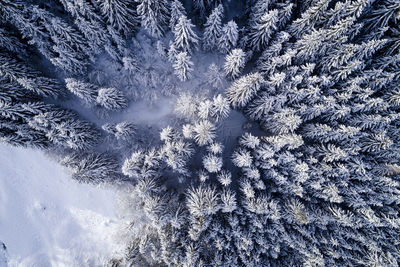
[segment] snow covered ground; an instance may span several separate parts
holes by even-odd
[[[124,245],[118,237],[126,225],[126,221],[119,216],[116,208],[118,191],[114,189],[97,187],[79,184],[70,179],[65,169],[47,157],[39,150],[16,148],[0,145],[0,243],[4,243],[7,249],[8,266],[100,266],[116,253],[122,251]]]

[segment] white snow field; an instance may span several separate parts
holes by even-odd
[[[0,244],[5,243],[8,266],[35,266],[39,267],[56,266],[101,266],[115,254],[122,251],[124,245],[118,237],[126,223],[118,214],[116,207],[117,201],[117,189],[101,188],[90,185],[79,184],[69,178],[64,168],[48,158],[42,151],[31,149],[15,148],[8,146],[0,145]]]

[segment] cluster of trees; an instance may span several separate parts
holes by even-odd
[[[28,146],[44,148],[54,145],[58,145],[65,148],[78,149],[84,150],[92,147],[97,143],[100,133],[93,127],[91,123],[81,120],[74,112],[64,109],[53,104],[48,104],[48,99],[62,96],[65,92],[63,87],[58,80],[49,77],[26,62],[19,58],[20,54],[16,54],[15,51],[9,50],[3,45],[0,49],[0,72],[2,76],[0,83],[0,134],[3,142],[18,146]],[[10,36],[14,42],[18,45],[18,41],[15,37]],[[27,50],[22,52],[27,54]],[[24,47],[21,43],[20,48]]]
[[[101,130],[84,120],[76,113],[62,107],[62,102],[70,91],[88,104],[100,106],[110,111],[127,107],[127,100],[121,92],[114,88],[103,88],[93,84],[82,82],[96,56],[106,51],[110,57],[122,66],[126,66],[124,62],[130,62],[129,66],[136,64],[135,58],[127,47],[125,37],[132,33],[138,26],[138,22],[133,22],[130,16],[137,12],[129,13],[128,6],[122,1],[104,1],[100,3],[93,1],[60,0],[56,3],[42,3],[42,1],[0,1],[0,74],[0,135],[2,142],[12,145],[45,148],[66,155],[61,163],[73,170],[73,178],[86,182],[111,181],[122,177],[118,161],[107,155],[92,152],[102,138]],[[119,139],[126,139],[132,136],[132,125],[121,123],[115,127],[115,136]],[[63,80],[56,78],[53,71],[48,71],[50,63],[63,72],[57,76],[76,77]],[[60,14],[60,8],[64,10],[70,17]],[[125,20],[120,17],[124,12]]]
[[[124,0],[0,0],[0,136],[2,141],[12,145],[57,149],[63,155],[61,163],[71,169],[75,180],[94,183],[116,181],[133,183],[141,206],[148,219],[133,241],[120,265],[138,262],[174,266],[398,266],[400,259],[399,233],[400,165],[399,128],[400,80],[400,2],[395,0],[322,0],[308,1],[242,0],[244,8],[233,18],[234,1]],[[132,38],[142,27],[156,40],[160,56],[169,61],[174,72],[181,81],[189,80],[195,68],[193,59],[200,48],[205,52],[222,54],[226,59],[222,67],[212,63],[208,68],[206,85],[216,88],[223,86],[226,77],[232,82],[224,94],[201,99],[185,92],[177,98],[175,113],[181,120],[172,127],[165,127],[160,134],[160,145],[153,147],[144,146],[134,151],[121,151],[122,155],[130,154],[123,162],[103,148],[95,147],[106,133],[125,145],[139,130],[130,122],[107,123],[102,126],[103,132],[71,111],[61,107],[63,97],[71,93],[87,104],[110,110],[121,110],[128,105],[127,95],[117,88],[88,81],[88,74],[100,54],[107,56],[122,70],[132,74],[140,70],[140,62],[130,47]],[[219,129],[229,117],[231,108],[239,110],[260,129],[243,129],[236,143],[222,143]],[[48,64],[54,65],[61,73],[49,72]],[[158,73],[141,73],[156,78]]]
[[[93,84],[80,81],[73,78],[66,78],[65,81],[67,89],[72,93],[77,96],[81,99],[86,103],[91,105],[96,104],[109,110],[115,110],[122,109],[127,107],[127,100],[121,92],[114,88],[100,88]]]

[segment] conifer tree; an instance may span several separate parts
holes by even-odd
[[[136,0],[138,3],[137,12],[141,20],[142,26],[149,31],[149,33],[155,37],[161,37],[164,32],[164,28],[168,23],[170,15],[169,4],[166,0]]]
[[[175,112],[181,117],[190,119],[194,118],[197,110],[197,102],[195,97],[187,93],[182,93],[178,98],[175,107]]]
[[[115,110],[122,109],[127,107],[127,101],[125,97],[121,92],[114,88],[100,88],[98,92],[98,94],[96,98],[96,102],[101,106],[107,109],[111,110]]]
[[[239,32],[237,24],[232,20],[223,26],[220,38],[219,37],[218,46],[219,50],[223,53],[226,54],[230,51],[237,46],[239,36]]]
[[[137,59],[133,57],[129,56],[124,56],[122,59],[123,66],[125,70],[129,72],[131,74],[133,74],[140,70],[140,68]]]
[[[268,43],[272,35],[278,26],[279,14],[278,10],[275,9],[270,11],[267,13],[256,19],[251,27],[249,35],[249,43],[252,48],[253,46],[255,50],[260,50],[264,48]]]
[[[223,7],[221,4],[214,8],[212,12],[207,19],[207,20],[204,26],[203,41],[203,48],[207,51],[216,49],[218,46],[219,39],[221,38],[222,28]]]
[[[242,49],[233,49],[226,57],[224,67],[226,75],[232,79],[233,79],[237,78],[244,67],[245,63],[245,58],[246,54],[244,53]]]
[[[164,42],[158,41],[157,42],[157,51],[159,54],[163,59],[167,59],[167,50],[164,44],[162,43]]]
[[[91,48],[96,54],[100,53],[103,49],[107,39],[110,38],[105,25],[105,22],[101,16],[96,10],[100,7],[94,2],[83,1],[69,0],[60,0],[65,10],[69,12],[75,18],[75,23],[79,29],[84,35],[89,42],[88,43]]]
[[[245,76],[235,81],[231,87],[227,89],[227,96],[233,107],[244,107],[256,94],[260,89],[264,82],[265,82],[261,74],[257,73],[253,73]]]
[[[138,179],[140,188],[138,188],[141,193],[152,186],[148,184],[154,182],[152,179],[156,177],[159,167],[161,163],[160,161],[159,154],[153,149],[146,151],[138,150],[132,153],[131,157],[127,158],[124,162],[122,169],[123,174],[132,178]]]
[[[99,90],[96,86],[92,84],[79,81],[73,78],[68,78],[66,79],[65,80],[67,89],[80,98],[89,104],[93,104],[96,100],[97,95]]]
[[[179,19],[182,15],[185,16],[187,16],[186,10],[185,9],[180,1],[181,0],[173,0],[171,3],[171,10],[170,23],[169,25],[172,31],[174,29],[176,24],[178,23]]]
[[[87,153],[81,154],[75,153],[65,157],[61,160],[61,164],[69,168],[72,172],[72,178],[80,182],[85,183],[91,183],[96,184],[113,181],[111,179],[120,179],[122,178],[119,171],[119,165],[117,161],[113,158],[105,154],[97,154]]]
[[[217,94],[219,95],[213,97],[211,113],[212,117],[215,118],[216,121],[218,121],[227,117],[228,117],[230,110],[230,105],[228,99],[227,99],[220,94]]]
[[[191,22],[191,20],[186,18],[186,16],[182,15],[178,20],[178,21],[173,30],[173,31],[175,38],[174,44],[177,49],[180,49],[190,54],[197,48],[198,42],[199,39],[197,35],[193,30],[194,26]]]
[[[217,89],[222,87],[222,86],[224,82],[224,75],[223,73],[218,66],[214,63],[212,63],[208,68],[208,70],[206,74],[208,78],[207,81],[212,87]]]
[[[199,146],[203,146],[212,142],[215,137],[215,127],[211,122],[206,120],[201,120],[203,121],[196,122],[193,127],[193,133],[194,139]]]
[[[198,106],[198,112],[197,114],[199,118],[203,119],[207,119],[211,116],[212,108],[212,103],[211,101],[207,99],[208,100],[202,101],[200,102]]]
[[[170,42],[169,47],[167,54],[168,60],[172,63],[174,63],[176,59],[176,57],[178,53],[178,51],[173,42]]]
[[[7,18],[10,23],[14,24],[21,33],[23,37],[29,39],[30,44],[35,44],[40,52],[55,65],[68,72],[77,73],[83,73],[86,69],[90,59],[93,55],[93,51],[89,48],[80,32],[76,30],[67,23],[52,13],[35,5],[24,3],[11,8],[14,15]]]
[[[174,64],[173,65],[175,71],[174,72],[178,77],[181,81],[185,81],[192,76],[190,74],[193,70],[193,62],[191,61],[191,57],[189,56],[187,52],[180,52],[180,53],[176,55],[176,59]]]
[[[108,123],[103,125],[102,129],[108,133],[114,135],[117,140],[120,140],[127,141],[134,136],[136,132],[136,128],[134,124],[125,121],[117,124],[112,124]]]
[[[228,88],[225,97],[207,88],[224,89],[225,77],[216,64],[211,64],[207,73],[191,85],[197,90],[205,86],[209,99],[200,91],[195,95],[184,92],[178,97],[175,109],[178,116],[186,121],[176,120],[179,130],[169,126],[161,130],[159,146],[153,147],[146,138],[142,151],[132,141],[136,126],[131,123],[106,123],[102,128],[117,139],[109,146],[95,127],[70,111],[48,103],[47,96],[58,96],[63,89],[57,81],[44,73],[54,71],[42,62],[48,61],[67,74],[67,89],[86,101],[110,109],[124,108],[128,102],[119,90],[99,86],[132,87],[138,86],[172,88],[171,71],[164,70],[157,58],[167,56],[161,41],[157,43],[158,52],[142,62],[152,68],[136,74],[140,64],[134,53],[148,57],[157,40],[149,39],[140,32],[132,41],[132,49],[126,45],[126,38],[135,28],[136,10],[144,28],[156,37],[160,37],[169,23],[175,35],[167,54],[179,78],[186,81],[194,67],[190,57],[199,40],[181,2],[146,0],[61,0],[60,8],[44,1],[0,0],[0,141],[13,145],[43,148],[63,153],[75,179],[85,182],[128,182],[133,190],[135,209],[142,210],[143,219],[137,230],[125,259],[119,265],[173,266],[398,266],[400,261],[398,240],[400,131],[399,126],[399,22],[400,4],[396,0],[293,1],[245,0],[246,10],[238,10],[235,1],[200,0],[184,4],[199,9],[201,25],[205,14],[209,12],[203,37],[205,51],[217,49],[226,55],[225,72],[236,79]],[[93,150],[110,151],[121,153],[133,149],[120,170],[117,160],[106,154],[96,154]],[[103,77],[92,86],[79,82],[89,69]],[[221,27],[222,5],[240,25],[240,30],[233,20]],[[247,59],[250,74],[238,77]],[[229,113],[231,107],[243,110],[245,119],[237,112]],[[110,58],[98,57],[104,49],[109,53]],[[142,84],[140,73],[151,78]],[[189,82],[176,90],[187,90]],[[122,68],[124,79],[117,75]],[[220,63],[220,56],[211,61]],[[210,60],[208,56],[196,63]]]
[[[26,52],[27,47],[26,45],[20,42],[20,40],[9,31],[5,29],[1,28],[0,29],[0,47],[14,53],[18,56],[22,56],[27,54],[27,50]]]
[[[43,77],[39,71],[32,69],[29,65],[22,61],[18,60],[3,52],[0,52],[0,74],[12,81],[17,82],[21,86],[27,90],[31,91],[39,95],[44,96],[49,96],[54,97],[64,94],[62,93],[61,84],[55,79],[50,78],[46,77]]]
[[[133,0],[100,0],[100,6],[103,14],[107,19],[108,23],[112,25],[116,29],[123,32],[124,34],[128,34],[132,32],[135,28],[137,26],[138,22],[137,16],[135,8],[135,4]]]
[[[15,1],[7,0],[5,0],[0,3],[1,17],[2,20],[6,21],[10,19],[18,13],[18,11],[17,10],[22,8],[23,4],[23,1],[19,0]]]
[[[313,1],[309,8],[301,15],[301,17],[295,20],[290,27],[290,28],[289,32],[293,34],[294,36],[299,37],[305,33],[309,32],[312,28],[316,22],[324,13],[327,9],[330,2],[330,0],[321,0],[317,1]]]
[[[228,213],[232,213],[233,211],[237,209],[237,204],[236,197],[235,193],[229,190],[224,190],[221,194],[220,198],[222,203],[222,207],[221,208],[222,212]]]
[[[206,5],[205,0],[198,0],[193,0],[194,5],[195,9],[196,9],[200,12],[200,16],[203,17],[205,13],[206,7]],[[206,0],[206,1],[210,1],[208,0]]]
[[[217,177],[219,182],[225,187],[230,185],[232,181],[232,176],[230,172],[223,170],[222,169],[221,173],[219,173]]]
[[[206,170],[211,173],[215,173],[219,172],[222,168],[222,158],[218,157],[214,155],[208,154],[210,155],[205,155],[203,159],[203,165]]]

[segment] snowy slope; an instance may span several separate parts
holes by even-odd
[[[0,241],[7,246],[8,266],[99,266],[109,259],[114,253],[122,249],[123,245],[117,240],[118,233],[124,226],[124,221],[120,219],[116,211],[117,191],[110,189],[100,188],[89,185],[78,184],[69,178],[65,169],[49,159],[41,151],[30,149],[15,148],[0,145]]]

